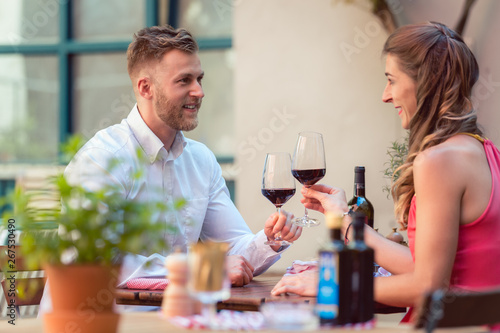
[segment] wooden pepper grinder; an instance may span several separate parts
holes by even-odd
[[[189,272],[187,254],[177,251],[167,257],[166,260],[165,265],[168,271],[169,284],[165,290],[162,305],[162,313],[168,318],[178,316],[190,316],[194,314],[194,301],[189,294],[187,284],[189,276]]]

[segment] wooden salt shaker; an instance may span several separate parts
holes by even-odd
[[[189,273],[187,254],[179,252],[175,252],[167,257],[166,260],[165,265],[168,271],[168,275],[169,283],[166,289],[165,288],[162,304],[162,312],[166,317],[185,316],[189,316],[194,314],[194,301],[189,294],[187,286]]]

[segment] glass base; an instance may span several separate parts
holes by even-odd
[[[270,240],[272,241],[268,241],[264,242],[265,245],[276,246],[285,246],[290,245],[293,243],[283,240]]]
[[[221,289],[222,290],[214,291],[198,291],[194,293],[194,295],[201,303],[206,304],[216,303],[220,301],[226,300],[230,298],[230,289],[226,286]]]
[[[291,245],[292,243],[282,239],[281,232],[277,232],[274,236],[274,240],[269,240],[263,243],[266,245],[275,246],[284,246]]]
[[[293,223],[299,226],[304,227],[314,227],[319,225],[320,223],[318,220],[304,216],[305,217],[298,218],[294,220],[293,219]]]

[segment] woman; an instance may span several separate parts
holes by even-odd
[[[476,112],[471,101],[471,91],[479,76],[478,65],[472,53],[459,35],[444,25],[437,23],[425,23],[401,27],[390,36],[385,44],[387,84],[382,97],[384,102],[393,104],[401,119],[403,129],[409,130],[409,152],[405,163],[399,168],[400,176],[392,185],[392,193],[395,204],[395,213],[403,228],[408,232],[409,248],[387,240],[369,227],[365,226],[365,240],[375,251],[375,261],[393,275],[375,279],[375,300],[388,305],[412,307],[425,292],[442,288],[459,288],[471,290],[480,290],[500,285],[500,267],[497,262],[500,255],[500,154],[490,141],[484,140],[476,122]],[[344,212],[348,210],[345,193],[342,189],[323,185],[302,189],[304,207],[321,211]],[[273,288],[273,294],[293,292],[303,295],[316,295],[316,274],[308,272],[302,275],[286,276]],[[344,219],[344,229],[352,221],[347,215]]]

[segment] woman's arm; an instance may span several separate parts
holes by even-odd
[[[365,226],[365,230],[364,234],[365,238],[365,243],[375,251],[375,262],[382,267],[393,274],[401,274],[411,272],[414,270],[414,262],[408,247],[389,240],[368,226]]]

